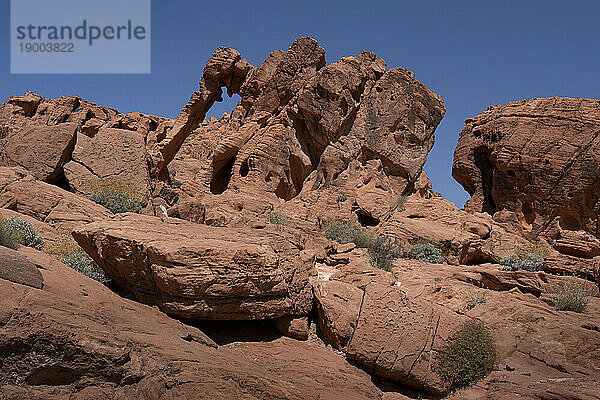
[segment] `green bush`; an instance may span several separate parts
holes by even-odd
[[[340,220],[333,220],[324,223],[322,226],[322,230],[324,233],[326,238],[337,242],[341,244],[353,243],[360,248],[366,248],[370,247],[373,240],[371,233],[366,229],[359,225],[361,224]]]
[[[338,194],[336,201],[338,203],[342,203],[346,201],[347,199],[347,197],[343,194]]]
[[[84,250],[79,246],[71,236],[64,235],[47,247],[45,251],[49,254],[53,255],[62,262],[71,268],[81,273],[106,285],[108,285],[111,281],[102,268],[86,254]]]
[[[592,292],[588,285],[584,283],[576,281],[572,281],[552,286],[550,289],[550,304],[554,306],[557,310],[566,311],[572,311],[580,313],[584,313],[592,296]]]
[[[405,257],[425,262],[436,264],[441,264],[445,262],[442,251],[433,243],[428,242],[426,243],[416,243],[411,246],[405,253]]]
[[[500,264],[502,265],[504,270],[511,271],[523,270],[533,272],[540,271],[543,264],[544,259],[541,255],[534,253],[527,253],[520,255],[516,253],[512,253],[500,259]]]
[[[374,240],[370,250],[371,264],[376,267],[391,273],[394,261],[400,256],[400,250],[396,244],[392,242],[388,236],[379,236]]]
[[[273,212],[269,214],[268,213],[267,218],[268,222],[272,224],[285,225],[287,225],[289,221],[288,222],[288,217],[282,213]]]
[[[42,236],[37,231],[34,226],[30,222],[22,220],[18,218],[10,218],[6,219],[0,218],[0,245],[14,249],[21,245],[33,248],[39,250],[44,246],[44,241]]]
[[[476,320],[470,320],[464,324],[461,328],[450,337],[447,343],[440,352],[436,369],[442,378],[449,382],[455,387],[463,387],[482,379],[494,369],[497,355],[495,345],[491,334],[487,328],[480,322]]]
[[[126,183],[117,179],[101,179],[87,186],[90,193],[88,199],[106,208],[115,214],[129,212],[140,213],[145,205],[144,201],[140,200],[139,196],[131,191]]]
[[[22,239],[20,232],[15,231],[10,224],[7,219],[0,219],[0,245],[9,248],[13,249],[17,249]]]
[[[64,257],[59,260],[76,271],[85,275],[97,281],[106,285],[110,283],[110,278],[106,274],[102,268],[85,253],[82,251],[76,251]]]

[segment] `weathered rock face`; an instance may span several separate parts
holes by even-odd
[[[70,186],[74,191],[89,195],[90,185],[100,179],[118,179],[127,183],[128,187],[141,198],[150,196],[150,181],[145,146],[144,136],[136,132],[123,129],[111,128],[101,128],[92,138],[83,133],[78,133],[76,145],[72,153],[72,159],[64,166],[65,176]]]
[[[168,314],[187,319],[213,319],[236,320],[275,318],[290,315],[307,315],[312,307],[312,290],[308,281],[312,268],[311,256],[302,252],[302,239],[291,234],[270,230],[246,230],[227,228],[216,228],[175,219],[166,219],[163,223],[160,218],[128,214],[84,226],[73,233],[74,238],[103,268],[118,285],[144,303],[157,305]]]
[[[600,100],[565,98],[541,98],[508,103],[502,106],[493,106],[477,116],[467,119],[454,154],[453,176],[472,196],[465,206],[466,210],[487,212],[493,215],[508,211],[516,214],[519,226],[533,237],[542,234],[562,251],[588,258],[597,254],[593,243],[589,249],[582,249],[569,244],[570,231],[584,231],[598,238],[598,217],[600,208],[600,139],[598,135],[600,128]]]
[[[0,167],[0,207],[21,213],[44,222],[62,232],[70,232],[72,228],[84,222],[91,222],[98,218],[105,218],[112,214],[108,210],[83,197],[77,195],[50,184],[38,181],[24,169],[16,167]]]
[[[36,179],[79,191],[83,191],[83,183],[93,179],[108,177],[126,179],[135,182],[144,195],[150,191],[146,151],[144,144],[147,136],[156,130],[160,123],[170,120],[160,117],[150,116],[135,112],[122,114],[115,110],[99,106],[84,100],[77,96],[47,99],[29,91],[24,96],[13,96],[0,106],[0,166],[21,166],[26,168]]]
[[[433,369],[438,352],[442,349],[450,335],[464,322],[465,318],[437,305],[408,298],[400,288],[373,284],[366,287],[358,316],[357,325],[346,351],[347,357],[368,368],[372,374],[401,382],[406,385],[433,393],[444,394],[451,388],[450,384],[444,381]]]
[[[148,142],[151,165],[151,177],[166,177],[166,168],[190,133],[197,127],[215,101],[222,101],[222,91],[221,87],[226,86],[229,96],[238,92],[246,75],[253,67],[245,60],[241,59],[240,53],[233,49],[222,47],[218,47],[205,66],[200,85],[200,90],[194,93],[175,121],[164,121],[153,134],[148,136]]]
[[[393,270],[399,281],[391,284],[380,277],[373,277],[366,285],[356,286],[348,280],[347,265],[319,266],[319,278],[315,280],[315,302],[319,327],[324,340],[373,375],[387,378],[417,390],[416,396],[424,392],[444,394],[452,387],[438,375],[437,365],[439,352],[450,335],[468,318],[480,319],[491,329],[498,354],[498,368],[485,379],[471,387],[454,392],[450,398],[512,398],[512,387],[519,387],[518,392],[527,398],[544,399],[544,383],[563,382],[560,393],[574,393],[573,397],[597,399],[591,388],[598,384],[597,355],[599,306],[598,289],[578,278],[557,276],[543,272],[503,271],[497,265],[455,266],[399,259]],[[588,286],[592,298],[586,314],[556,311],[546,303],[553,286],[572,281]],[[366,263],[363,267],[366,275],[369,267]]]
[[[262,65],[249,71],[239,89],[240,101],[231,113],[218,120],[205,122],[191,134],[169,168],[175,178],[183,183],[182,189],[186,196],[197,197],[199,192],[218,194],[229,192],[250,194],[272,204],[278,203],[277,198],[312,203],[314,197],[336,198],[338,189],[347,187],[352,192],[361,180],[366,184],[377,168],[383,182],[380,194],[367,202],[372,205],[375,201],[387,204],[405,191],[414,192],[427,153],[433,144],[433,133],[444,114],[445,108],[441,98],[414,79],[414,73],[401,68],[386,70],[386,64],[373,53],[363,52],[354,57],[347,57],[326,66],[324,49],[312,38],[298,38],[286,52],[274,51]],[[324,196],[315,195],[315,191],[332,189]],[[374,207],[369,213],[378,213],[379,207]]]
[[[586,283],[576,278],[554,276],[541,272],[506,272],[493,265],[466,267],[428,264],[412,260],[399,260],[394,269],[402,283],[409,299],[434,303],[458,314],[483,321],[491,329],[498,354],[498,364],[496,370],[483,380],[472,386],[453,393],[449,398],[458,399],[490,398],[507,399],[520,398],[547,399],[550,392],[558,398],[598,399],[597,384],[599,378],[598,359],[598,320],[600,316],[600,298],[593,297],[585,314],[555,310],[544,301],[552,287],[559,282],[577,280],[581,283]],[[590,290],[594,287],[588,283]]]
[[[0,399],[99,399],[108,398],[131,399],[193,399],[199,396],[217,399],[259,398],[298,399],[326,398],[331,399],[381,399],[382,394],[365,372],[348,364],[342,357],[315,343],[277,337],[268,342],[250,341],[218,346],[200,330],[173,320],[154,308],[121,298],[102,285],[74,271],[41,252],[22,247],[17,253],[24,263],[39,267],[45,283],[42,290],[0,278],[0,293],[9,295],[0,295],[0,350],[2,357],[0,372]],[[0,258],[0,272],[5,266]]]
[[[43,285],[43,278],[36,265],[25,259],[16,251],[0,246],[0,280],[4,280],[23,285],[29,286],[34,288],[41,289]]]

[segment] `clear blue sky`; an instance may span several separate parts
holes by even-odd
[[[171,117],[175,117],[199,82],[203,66],[214,48],[222,45],[235,48],[254,65],[259,65],[272,50],[288,48],[296,36],[315,37],[325,49],[328,63],[347,55],[354,55],[362,49],[373,51],[386,60],[389,67],[401,66],[413,70],[419,80],[443,97],[447,108],[446,115],[436,131],[436,141],[425,168],[433,183],[433,188],[461,207],[468,196],[450,175],[454,148],[465,118],[479,113],[489,105],[527,98],[556,96],[598,97],[600,90],[600,2],[592,1],[378,1],[240,1],[216,2],[172,0],[152,0],[152,73],[148,75],[10,75],[8,0],[1,0],[2,7],[0,23],[4,32],[0,38],[0,96],[2,101],[10,95],[32,90],[46,97],[77,94],[98,104],[115,108],[122,112],[135,111]],[[213,106],[209,115],[218,116],[233,107],[232,100]]]

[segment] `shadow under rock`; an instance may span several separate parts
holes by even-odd
[[[186,323],[199,329],[220,346],[236,342],[269,342],[275,340],[283,336],[277,331],[276,320],[232,321],[206,321],[186,321]]]

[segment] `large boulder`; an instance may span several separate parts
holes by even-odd
[[[244,342],[233,342],[219,346],[200,330],[170,318],[155,308],[122,298],[101,284],[78,273],[43,253],[24,247],[17,254],[25,261],[39,266],[44,279],[43,290],[12,282],[0,277],[0,293],[7,294],[0,297],[0,399],[129,399],[138,398],[151,399],[264,399],[271,398],[296,400],[317,398],[338,399],[381,399],[382,394],[366,373],[350,365],[340,356],[316,343],[298,341],[284,337],[275,337],[268,341],[253,340]]]
[[[472,196],[465,206],[466,210],[484,212],[495,215],[495,219],[507,219],[507,212],[516,215],[515,225],[521,226],[524,232],[532,237],[542,235],[555,244],[557,250],[589,259],[598,253],[597,244],[593,243],[585,248],[572,244],[570,231],[584,231],[598,238],[598,215],[600,204],[600,138],[598,134],[600,127],[600,100],[592,99],[560,98],[556,97],[525,100],[490,107],[482,113],[466,120],[466,124],[460,135],[454,156],[453,176]]]
[[[2,279],[19,284],[26,285],[34,288],[41,289],[43,285],[43,279],[42,275],[33,263],[25,259],[16,251],[12,250],[0,245],[0,279]]]
[[[62,168],[69,159],[76,141],[77,124],[69,122],[50,126],[40,125],[29,125],[3,140],[0,152],[0,165],[19,166],[27,168],[37,179],[47,182],[58,182],[62,173]]]
[[[77,142],[72,153],[72,159],[64,166],[65,176],[72,190],[86,194],[90,194],[91,188],[96,181],[104,179],[117,179],[126,183],[129,189],[141,198],[148,197],[150,190],[150,181],[144,135],[131,130],[112,128],[101,128],[92,138],[81,132],[77,134]]]
[[[72,233],[81,247],[97,261],[117,285],[140,301],[158,306],[168,314],[187,319],[210,319],[241,320],[274,318],[292,315],[307,315],[312,307],[312,291],[308,278],[314,271],[310,254],[302,251],[304,241],[299,236],[273,229],[258,230],[210,227],[176,219],[126,214],[83,226]]]
[[[600,319],[600,300],[597,289],[591,283],[571,277],[554,276],[543,272],[505,271],[494,265],[470,266],[453,266],[442,264],[432,264],[411,260],[399,260],[394,269],[409,299],[431,303],[444,307],[448,311],[484,322],[492,334],[497,352],[497,367],[491,374],[476,384],[453,393],[449,398],[456,399],[490,398],[507,399],[519,398],[538,399],[547,399],[550,390],[556,398],[599,399],[597,389],[599,379]],[[582,314],[568,311],[558,311],[546,302],[555,288],[566,283],[575,283],[587,286],[592,296],[586,312]]]

